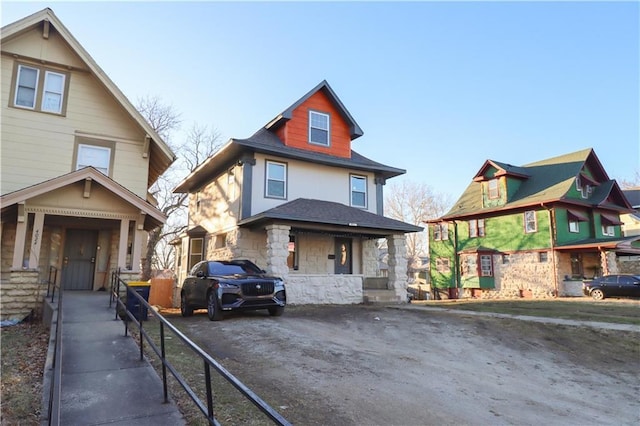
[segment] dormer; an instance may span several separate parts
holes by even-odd
[[[287,146],[304,150],[321,153],[344,158],[351,158],[351,141],[363,135],[363,132],[326,81],[322,82],[267,124],[265,128],[275,133],[283,142]]]
[[[491,160],[487,160],[474,177],[474,182],[479,182],[481,191],[482,203],[483,208],[501,206],[507,203],[518,190],[522,182],[530,177],[522,168],[498,162]]]

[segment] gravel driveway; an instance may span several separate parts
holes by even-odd
[[[271,318],[264,312],[230,314],[221,322],[209,322],[205,313],[190,318],[172,317],[172,321],[241,380],[295,425],[507,425],[640,425],[640,362],[639,333],[525,321],[415,308],[409,305],[406,309],[356,305],[352,306],[289,306],[283,317]]]

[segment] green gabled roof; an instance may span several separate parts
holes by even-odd
[[[582,204],[601,205],[609,196],[613,192],[619,191],[617,184],[609,178],[592,148],[590,148],[579,151],[535,162],[519,167],[493,161],[491,163],[502,166],[505,170],[515,171],[519,174],[527,176],[507,203],[498,207],[485,208],[482,204],[481,182],[473,181],[454,205],[441,219],[453,219],[499,211],[502,211],[564,200]],[[586,164],[601,185],[596,188],[590,200],[569,200],[566,196],[574,184],[576,176],[582,171]],[[618,208],[626,208],[624,201]],[[616,207],[607,203],[607,207]]]

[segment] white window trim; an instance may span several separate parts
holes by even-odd
[[[493,260],[491,255],[481,255],[479,256],[480,266],[480,276],[483,277],[492,277],[493,275]],[[487,265],[487,268],[483,267]],[[486,260],[488,262],[483,262]]]
[[[286,163],[278,162],[279,161],[266,160],[265,175],[265,197],[268,198],[283,199],[287,199],[287,176],[288,172]],[[278,195],[274,195],[269,193],[269,181],[271,180],[285,183],[284,184],[284,193],[282,196]],[[276,178],[271,178],[269,175],[269,165],[273,164],[284,167],[284,176],[283,180]]]
[[[45,69],[45,74],[42,91],[41,111],[53,113],[60,114],[62,111],[64,100],[64,95],[66,84],[66,75],[62,73],[46,70]],[[62,77],[62,89],[60,93],[55,92],[47,88],[48,78],[51,75],[56,75]],[[48,109],[45,108],[46,94],[47,92],[58,94],[60,98],[58,109],[54,110]]]
[[[112,164],[111,165],[112,153],[111,148],[103,146],[95,145],[80,143],[78,145],[78,149],[76,161],[76,171],[84,167],[91,166],[97,170],[110,177],[110,175]],[[86,164],[82,165],[79,161],[81,157],[83,147],[85,147],[93,149],[106,151],[107,155],[107,169],[105,174],[101,169],[103,168],[93,164]]]
[[[569,232],[574,233],[579,233],[580,231],[579,222],[570,220],[569,223]]]
[[[330,115],[328,114],[310,110],[308,116],[308,124],[309,122],[308,131],[308,140],[310,144],[318,145],[327,147],[331,145],[330,143],[331,139],[330,128],[331,128],[330,123]],[[327,133],[327,139],[326,143],[318,142],[312,140],[312,134],[311,132],[312,128],[328,132]],[[326,117],[327,121],[327,128],[325,129],[318,127],[314,127],[312,124],[312,116],[314,114]]]
[[[537,222],[537,215],[535,210],[531,210],[533,211],[526,211],[523,213],[524,223],[524,227],[525,233],[534,233],[538,231]],[[527,213],[532,213],[534,218],[533,223],[533,229],[528,229]]]
[[[368,206],[368,181],[366,176],[357,175],[351,174],[349,179],[350,189],[350,206],[360,208],[366,209]],[[355,191],[353,185],[353,178],[365,181],[364,182],[364,192],[360,191]],[[354,204],[353,196],[354,192],[359,194],[364,193],[364,205]]]
[[[615,227],[612,225],[602,225],[602,234],[605,236],[615,236]]]

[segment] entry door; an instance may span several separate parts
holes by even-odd
[[[342,238],[336,238],[335,243],[336,243],[335,250],[335,274],[352,274],[352,247],[351,240]]]
[[[61,277],[63,289],[68,290],[93,290],[94,273],[98,236],[98,232],[94,230],[79,230],[69,229],[66,233],[66,237],[62,273]]]

